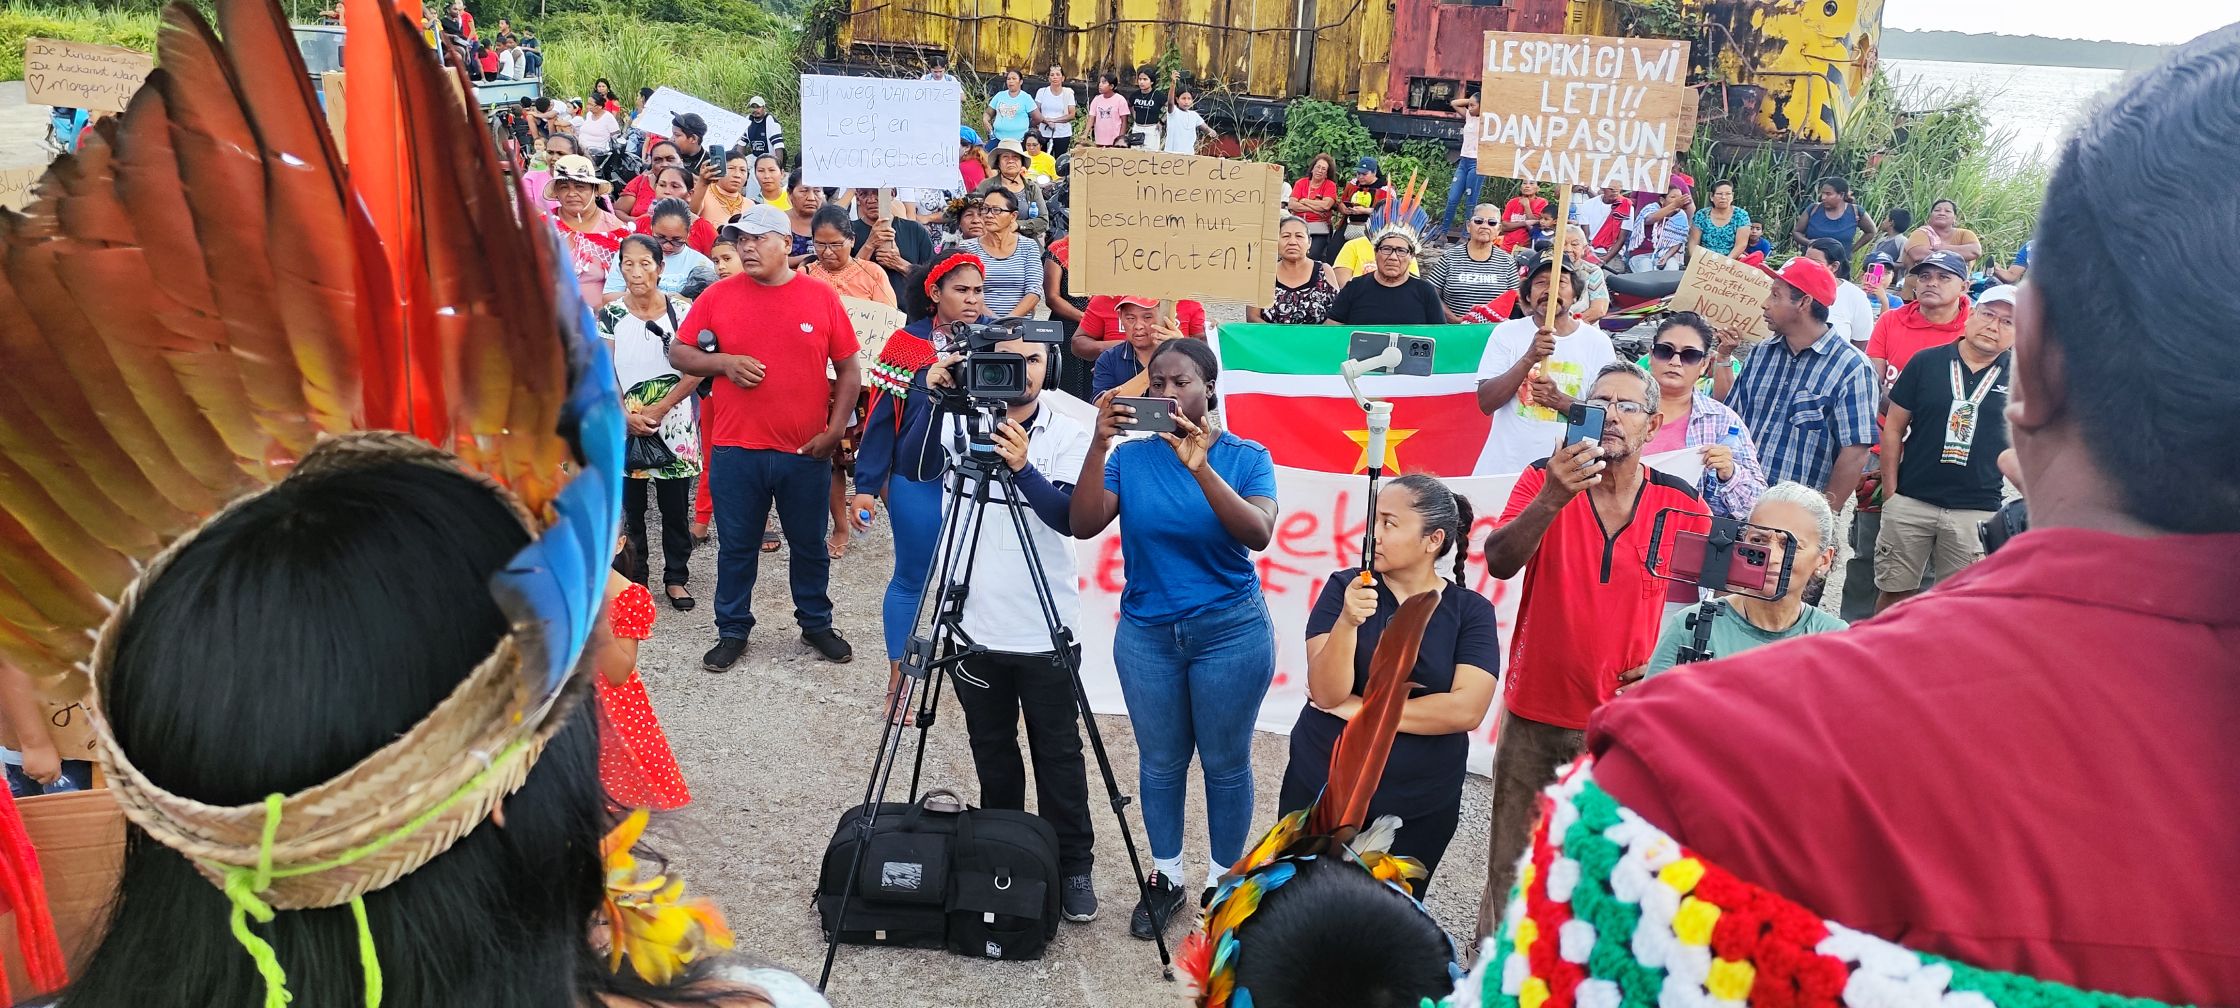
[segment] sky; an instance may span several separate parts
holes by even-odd
[[[1970,33],[2025,34],[2056,38],[2096,39],[2147,44],[2171,44],[2183,42],[2210,30],[2240,20],[2240,12],[2223,0],[2130,0],[2119,7],[2102,0],[1886,0],[1884,26],[1912,30],[1946,30]]]

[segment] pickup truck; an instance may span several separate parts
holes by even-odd
[[[324,108],[324,74],[342,71],[345,34],[344,27],[331,25],[299,25],[292,27],[295,39],[310,75],[313,86]],[[476,102],[487,117],[498,105],[516,106],[522,98],[535,99],[541,96],[541,79],[503,80],[474,83]]]

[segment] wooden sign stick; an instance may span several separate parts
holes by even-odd
[[[1555,218],[1557,225],[1550,252],[1553,264],[1548,283],[1548,300],[1544,324],[1549,329],[1554,329],[1558,312],[1569,307],[1560,300],[1558,286],[1564,266],[1564,255],[1568,213],[1571,197],[1571,185],[1562,183]]]

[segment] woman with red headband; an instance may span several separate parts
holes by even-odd
[[[890,718],[909,724],[913,715],[898,705],[901,658],[917,613],[941,523],[941,494],[938,480],[918,482],[895,471],[896,441],[910,413],[933,408],[930,400],[909,394],[914,374],[932,364],[950,344],[949,331],[954,324],[984,322],[983,291],[985,268],[978,255],[952,250],[913,272],[903,292],[905,313],[914,320],[888,338],[865,380],[871,399],[856,463],[852,521],[858,530],[869,530],[877,498],[884,499],[893,530],[895,564],[883,601],[882,616],[890,673],[887,707]]]

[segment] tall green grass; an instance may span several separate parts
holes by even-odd
[[[153,10],[142,10],[10,3],[0,11],[0,80],[21,80],[24,75],[24,43],[26,38],[39,37],[116,46],[153,53],[159,21]]]
[[[1850,181],[1855,202],[1879,220],[1895,207],[1910,208],[1919,227],[1935,200],[1950,198],[1957,204],[1959,224],[1977,232],[1988,254],[2005,262],[2032,232],[2051,166],[2034,154],[2018,155],[2012,134],[1989,124],[1980,97],[1963,91],[1895,86],[1879,73],[1870,85],[1868,100],[1856,107],[1837,145],[1819,157],[1794,156],[1775,149],[1737,151],[1700,136],[1695,155],[1727,166],[1710,174],[1735,182],[1737,203],[1765,222],[1769,239],[1782,245],[1798,213],[1814,199],[1819,178],[1838,175]]]
[[[607,77],[619,94],[630,95],[641,87],[672,87],[743,115],[751,96],[764,96],[782,123],[798,124],[799,65],[790,32],[774,31],[748,37],[705,26],[646,21],[619,14],[568,15],[548,19],[549,26],[538,25],[545,61],[545,87],[548,94],[574,96],[588,95],[596,78]]]

